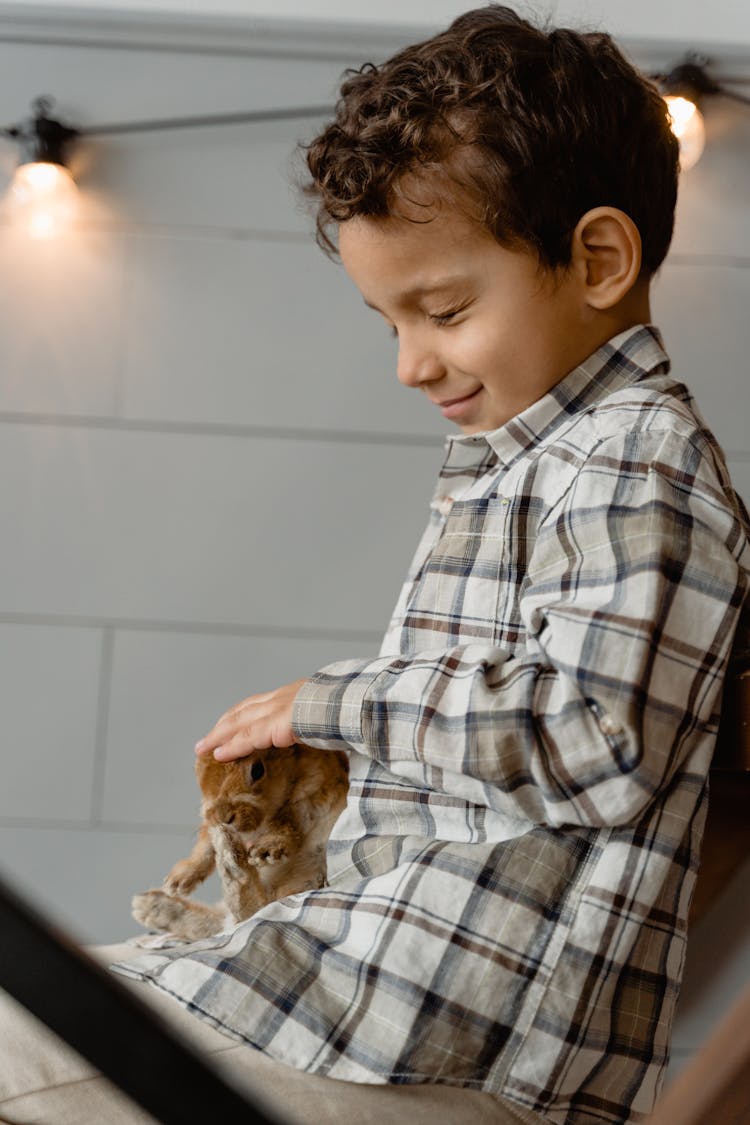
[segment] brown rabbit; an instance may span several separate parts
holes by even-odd
[[[344,807],[348,785],[348,759],[345,752],[318,750],[298,744],[288,748],[273,748],[253,753],[252,757],[221,764],[210,755],[196,759],[196,773],[203,796],[201,807],[202,822],[192,854],[176,863],[164,881],[163,888],[150,890],[132,898],[133,917],[145,926],[191,941],[215,934],[246,918],[271,901],[299,891],[324,886],[326,878],[326,844],[331,828]],[[222,885],[223,903],[210,907],[186,898],[216,867]]]

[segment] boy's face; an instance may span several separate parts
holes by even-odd
[[[532,253],[502,248],[488,232],[445,204],[438,210],[413,210],[418,223],[399,218],[355,218],[339,225],[339,248],[345,269],[369,305],[377,309],[399,337],[398,376],[401,382],[419,390],[466,434],[496,429],[538,399],[595,349],[588,344],[592,326],[575,270],[555,275],[541,269]]]

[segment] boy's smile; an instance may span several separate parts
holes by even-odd
[[[590,308],[586,301],[586,267],[554,272],[541,268],[532,252],[503,248],[486,229],[445,204],[438,208],[414,207],[407,218],[354,218],[339,225],[339,248],[344,267],[366,300],[392,327],[399,340],[398,379],[422,392],[467,434],[496,429],[537,400],[618,330],[607,316]]]

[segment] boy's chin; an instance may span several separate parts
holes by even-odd
[[[509,421],[513,415],[485,409],[476,412],[463,420],[455,419],[454,423],[464,435],[468,436],[474,434],[490,432],[499,428]]]

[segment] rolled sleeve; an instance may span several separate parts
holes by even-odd
[[[295,697],[292,716],[292,729],[300,741],[316,748],[333,750],[351,748],[367,753],[367,741],[363,732],[363,717],[368,694],[379,674],[391,662],[387,659],[372,661],[363,659],[335,662],[319,670],[304,683]]]

